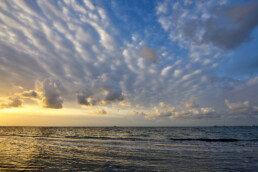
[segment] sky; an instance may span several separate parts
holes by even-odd
[[[210,0],[114,0],[55,0],[2,0],[0,4],[0,125],[9,126],[155,126],[201,126],[224,125],[258,125],[258,1]]]

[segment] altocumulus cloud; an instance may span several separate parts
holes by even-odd
[[[141,50],[141,54],[145,57],[144,58],[154,63],[156,63],[158,59],[157,55],[155,50],[147,47],[143,47]]]
[[[255,73],[246,72],[243,77],[223,76],[223,72],[219,71],[227,61],[231,51],[236,50],[243,45],[250,45],[257,37],[251,33],[257,28],[257,2],[250,2],[234,5],[217,1],[158,1],[150,5],[156,13],[151,12],[149,17],[138,19],[128,13],[120,16],[119,1],[112,1],[112,9],[103,2],[87,1],[6,1],[0,2],[0,94],[5,96],[16,95],[21,98],[9,99],[0,106],[7,108],[21,106],[22,100],[31,99],[37,101],[42,108],[62,108],[65,102],[73,103],[74,108],[79,105],[86,106],[96,106],[113,105],[122,108],[135,108],[138,116],[143,116],[149,119],[164,118],[178,119],[195,118],[207,118],[218,114],[217,108],[223,115],[228,109],[248,109],[246,104],[239,108],[235,104],[228,102],[226,106],[224,100],[229,98],[233,102],[249,101],[247,105],[257,107],[258,96],[253,96],[257,89],[258,81]],[[27,91],[16,90],[17,86],[21,86]],[[189,101],[191,97],[196,97],[196,101]],[[246,57],[244,60],[250,62],[250,58]],[[135,13],[143,14],[144,10]],[[255,55],[251,61],[255,62]],[[236,58],[233,54],[231,58]]]
[[[224,6],[218,7],[214,7],[214,12],[217,18],[212,18],[203,23],[207,32],[203,36],[204,43],[206,40],[212,42],[218,46],[227,49],[232,49],[238,46],[243,43],[251,40],[250,35],[251,33],[258,24],[258,18],[257,20],[258,10],[258,2],[252,1],[245,4],[238,5],[229,7]],[[226,23],[222,21],[230,20]],[[223,16],[227,17],[223,19]]]
[[[224,49],[233,49],[245,42],[250,41],[250,35],[255,28],[258,24],[258,18],[257,20],[258,10],[258,3],[254,1],[247,2],[247,3],[229,6],[222,2],[210,1],[204,2],[196,1],[195,3],[191,3],[177,2],[170,6],[168,5],[173,1],[164,1],[164,3],[160,3],[159,7],[157,8],[157,12],[160,16],[159,21],[165,30],[170,31],[170,35],[172,39],[185,40],[192,41],[195,43],[201,44],[212,43],[217,46]],[[172,13],[165,12],[164,5],[166,9],[170,7],[173,9]],[[165,13],[160,12],[162,7]],[[207,9],[212,12],[208,13]],[[190,5],[193,8],[189,8]],[[185,22],[181,22],[182,19]]]
[[[197,108],[200,106],[192,107],[194,106],[188,107],[180,106],[176,107],[170,106],[160,106],[160,109],[158,106],[154,106],[152,110],[147,109],[143,112],[135,111],[133,115],[132,113],[132,116],[142,116],[147,119],[150,120],[154,120],[158,118],[162,118],[179,119],[205,119],[215,117],[219,117],[219,116],[213,108],[209,107],[205,107]]]
[[[250,106],[249,107],[249,102],[247,101],[235,103],[230,103],[226,98],[225,102],[226,106],[231,110],[236,111],[245,111],[249,110]]]

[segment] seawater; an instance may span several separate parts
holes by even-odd
[[[0,171],[249,171],[258,171],[258,127],[0,127]]]

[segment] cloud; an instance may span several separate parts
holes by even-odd
[[[175,112],[176,111],[175,107],[172,106],[168,107],[164,110],[159,110],[155,105],[154,110],[156,114],[156,116],[161,117],[168,117],[172,115],[174,111]]]
[[[184,1],[177,1],[176,3],[172,3],[172,1],[165,1],[158,4],[157,13],[158,21],[162,27],[164,31],[168,34],[169,37],[172,42],[177,43],[180,49],[184,49],[188,54],[187,55],[195,62],[201,61],[204,58],[208,58],[210,59],[221,53],[216,46],[212,46],[208,43],[203,41],[204,37],[203,37],[207,30],[204,23],[212,16],[209,12],[215,7],[223,3],[213,1],[215,2],[209,1],[192,1],[192,3],[184,3]],[[159,10],[162,6],[167,6],[167,13],[160,13]],[[212,62],[205,61],[207,62],[203,64],[210,65],[208,64]],[[172,4],[174,5],[167,5]]]
[[[101,108],[101,109],[92,110],[91,113],[95,115],[104,115],[108,113],[104,110],[106,109]]]
[[[159,2],[156,9],[156,13],[158,20],[164,31],[168,34],[171,41],[178,44],[181,51],[185,50],[186,54],[189,58],[185,57],[184,60],[193,62],[193,64],[187,63],[191,69],[190,74],[193,73],[194,67],[192,67],[198,63],[203,63],[200,67],[206,76],[213,72],[216,75],[219,72],[215,69],[220,66],[222,70],[224,65],[228,65],[228,62],[232,63],[225,72],[233,78],[234,75],[238,75],[242,77],[249,75],[255,75],[257,72],[256,54],[251,52],[256,52],[255,45],[252,46],[255,48],[250,48],[250,44],[255,44],[255,40],[251,37],[257,38],[256,30],[258,23],[257,14],[258,16],[258,3],[254,1],[239,3],[232,1],[193,1],[189,4],[182,1],[175,2],[170,0]],[[179,79],[178,75],[184,75],[185,79],[190,77],[197,78],[187,74],[181,69],[172,68],[174,69],[174,78]],[[232,55],[230,50],[235,50],[243,51],[245,48],[245,52],[240,56],[238,51],[236,55]],[[248,46],[238,47],[245,43]],[[161,8],[166,11],[161,12]],[[217,87],[215,86],[207,86],[210,87]]]
[[[36,85],[36,89],[39,95],[40,105],[45,108],[50,108],[59,109],[63,107],[63,99],[60,94],[64,91],[64,88],[61,82],[55,78],[51,77],[50,77],[41,82],[37,82]]]
[[[59,109],[63,107],[62,105],[63,103],[63,99],[61,96],[61,92],[62,94],[65,90],[61,82],[60,81],[53,77],[49,77],[43,81],[37,81],[36,83],[35,90],[32,90],[24,91],[21,93],[16,93],[14,94],[15,96],[8,98],[12,101],[4,106],[8,107],[9,106],[18,107],[22,104],[22,99],[30,99],[38,102],[41,107],[46,108],[50,108]]]
[[[199,115],[200,113],[198,109],[190,109],[187,111],[191,114],[195,115]]]
[[[154,49],[146,47],[144,47],[141,49],[141,53],[144,57],[146,59],[152,62],[152,63],[156,63],[158,59],[156,52]]]
[[[207,114],[211,114],[215,112],[216,111],[212,108],[208,107],[204,108],[202,108],[200,109],[203,115],[204,113],[206,115]]]
[[[198,108],[200,106],[198,104],[192,103],[186,103],[185,106],[185,108],[189,109]]]
[[[177,77],[183,72],[179,69],[178,69],[174,71],[174,76]]]
[[[165,67],[161,72],[162,77],[163,76],[167,76],[171,70],[173,66],[169,66]]]
[[[26,98],[37,98],[38,97],[38,93],[34,90],[30,90],[28,91],[24,91],[21,95]]]
[[[88,98],[93,94],[87,90],[88,91],[85,90],[80,92],[79,92],[76,94],[78,103],[81,105],[86,105],[87,106],[91,105],[90,100]]]
[[[231,110],[236,111],[248,111],[250,107],[249,104],[249,102],[248,101],[235,103],[230,103],[226,98],[225,102],[226,106]]]
[[[143,116],[145,119],[150,120],[155,120],[157,118],[168,117],[172,116],[175,111],[175,107],[172,106],[165,109],[159,110],[161,109],[157,109],[159,108],[155,106],[153,108],[154,111],[141,112],[135,111],[133,115],[136,116]],[[163,103],[162,101],[161,103]]]
[[[131,107],[131,103],[130,102],[122,101],[118,103],[121,104],[119,105],[126,107]]]
[[[22,105],[22,101],[20,97],[18,96],[10,96],[12,97],[8,97],[8,101],[7,103],[3,103],[0,105],[0,109],[10,108],[15,107],[21,107]]]
[[[187,108],[185,109],[184,107],[180,106],[177,107],[165,105],[167,106],[160,106],[160,109],[158,106],[154,106],[152,111],[148,110],[146,110],[142,112],[137,112],[139,111],[134,112],[134,116],[142,116],[146,119],[150,120],[154,120],[158,118],[162,118],[179,119],[201,119],[214,118],[218,118],[219,116],[213,108],[209,107],[203,107],[199,108],[195,107]],[[196,99],[192,98],[189,100],[193,101]],[[160,102],[163,103],[165,102]]]
[[[197,100],[194,98],[190,98],[185,104],[185,108],[190,109],[198,108],[199,106],[195,101]]]
[[[0,6],[0,50],[0,95],[6,97],[16,92],[26,104],[28,99],[36,100],[40,106],[47,108],[62,108],[66,103],[77,108],[76,101],[81,105],[89,107],[101,105],[118,106],[127,110],[138,104],[135,109],[145,114],[146,118],[193,118],[197,117],[204,118],[205,114],[217,114],[210,109],[201,109],[213,106],[219,109],[225,110],[224,99],[229,96],[232,100],[237,100],[242,97],[252,104],[258,100],[254,93],[257,89],[257,79],[254,85],[247,85],[255,78],[255,73],[249,76],[243,75],[243,79],[239,77],[223,77],[224,72],[219,71],[227,61],[229,53],[225,50],[236,48],[244,42],[248,41],[252,31],[256,26],[256,20],[252,15],[257,13],[251,5],[243,4],[231,7],[227,6],[220,1],[193,1],[189,4],[184,1],[173,1],[168,0],[148,4],[149,9],[157,9],[156,13],[147,14],[138,4],[147,6],[145,2],[134,3],[130,4],[130,8],[122,2],[112,2],[110,7],[103,2],[93,3],[89,1],[40,1],[1,1]],[[248,62],[243,70],[252,64],[253,71],[255,71],[257,56],[247,57],[248,52],[256,52],[255,45],[253,51],[246,50],[247,53],[243,53],[243,60]],[[184,102],[191,97],[198,97],[199,103],[206,106],[200,107],[196,102]],[[33,86],[35,80],[44,81],[39,83],[34,90]],[[48,82],[43,80],[49,76],[55,77]],[[232,31],[233,35],[219,32],[218,31]],[[132,9],[136,11],[134,16],[127,12]],[[117,8],[113,9],[109,8],[115,4],[117,4]],[[65,86],[66,92],[62,91],[61,85]],[[245,73],[236,66],[238,72]],[[18,85],[25,89],[17,89]],[[156,111],[151,107],[157,106]],[[236,63],[243,65],[243,61]],[[175,107],[174,111],[168,107]],[[235,11],[240,11],[239,16]],[[235,53],[231,57],[235,59]],[[20,94],[23,90],[28,90]],[[159,102],[164,102],[164,106]]]
[[[146,116],[147,114],[143,112],[134,111],[133,117],[134,116]]]
[[[203,37],[203,41],[209,41],[213,43],[219,47],[227,49],[233,49],[237,47],[241,44],[247,41],[250,41],[250,37],[249,37],[251,33],[258,24],[258,17],[257,19],[258,11],[258,2],[251,1],[244,4],[237,5],[228,7],[214,7],[215,14],[217,18],[212,18],[204,22],[204,26],[206,31]]]
[[[21,107],[22,103],[23,103],[23,99],[30,99],[38,102],[41,107],[46,108],[50,108],[59,109],[63,107],[63,99],[61,96],[61,92],[62,94],[65,90],[61,82],[55,78],[53,77],[49,77],[42,82],[38,81],[36,83],[35,90],[32,90],[24,91],[21,93],[15,93],[14,96],[9,97],[9,103],[3,104],[1,104],[1,108]]]
[[[160,107],[165,107],[167,105],[163,102],[160,102],[159,106],[160,104]]]
[[[123,97],[122,91],[119,85],[114,82],[113,80],[109,79],[107,75],[104,74],[92,83],[90,87],[80,92],[77,92],[77,100],[79,104],[87,106],[102,105],[118,101],[118,102],[124,100],[124,95]]]
[[[210,107],[203,107],[201,108],[188,109],[184,110],[182,109],[177,111],[172,115],[169,117],[172,119],[178,118],[181,119],[202,119],[213,118],[217,118],[219,117],[216,113],[214,109]]]
[[[231,6],[227,6],[223,3],[210,1],[204,2],[197,1],[190,4],[185,4],[182,2],[175,3],[177,4],[177,8],[170,7],[172,12],[168,14],[166,13],[160,13],[160,8],[168,2],[160,3],[157,9],[157,14],[159,17],[159,21],[165,31],[169,31],[172,39],[182,42],[182,47],[187,42],[193,45],[196,44],[199,48],[203,45],[211,43],[217,47],[227,50],[235,49],[236,48],[243,43],[251,40],[250,36],[253,30],[257,27],[258,23],[257,14],[258,16],[258,3],[254,1],[247,2],[236,5]]]

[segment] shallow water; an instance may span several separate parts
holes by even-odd
[[[258,167],[258,127],[159,127],[65,127],[0,127],[0,171],[30,170],[35,171],[232,171],[257,171]]]

